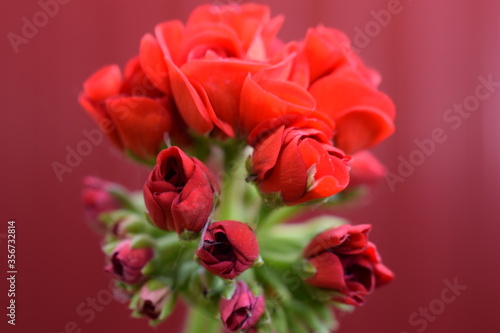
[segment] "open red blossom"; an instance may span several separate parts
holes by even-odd
[[[145,203],[152,221],[159,229],[174,231],[180,234],[186,230],[195,233],[200,232],[208,221],[214,206],[214,195],[219,192],[218,182],[204,164],[197,159],[187,156],[179,147],[171,147],[162,151],[158,154],[156,164],[143,188]]]
[[[383,264],[374,244],[368,241],[367,235],[372,226],[368,225],[360,225],[356,226],[344,225],[337,228],[327,230],[314,238],[305,249],[304,256],[316,269],[316,273],[305,281],[309,284],[316,287],[334,290],[340,293],[333,300],[353,305],[363,305],[364,297],[372,293],[375,288],[392,280],[395,275]]]
[[[241,222],[235,221],[218,221],[220,222],[211,223],[203,235],[203,240],[201,246],[196,252],[202,266],[212,273],[226,279],[232,279],[239,275],[253,265],[259,254],[259,248],[257,240],[254,233],[249,226]]]
[[[295,53],[293,69],[288,79],[301,85],[311,94],[316,103],[316,111],[323,113],[335,121],[336,130],[334,140],[336,146],[349,154],[371,147],[384,140],[394,132],[395,107],[390,98],[382,92],[378,91],[377,87],[381,80],[380,75],[375,71],[366,67],[351,47],[348,37],[343,33],[334,29],[319,26],[308,30],[305,40],[301,43],[293,42],[285,46],[281,51],[285,53]]]
[[[255,128],[249,137],[249,143],[254,146],[254,152],[252,158],[252,174],[250,178],[254,180],[263,194],[269,194],[278,193],[285,204],[292,205],[331,196],[343,190],[349,182],[349,175],[346,163],[348,159],[343,152],[335,147],[330,143],[331,127],[324,122],[314,118],[308,118],[297,116],[287,116],[264,122]]]
[[[159,67],[168,72],[170,86],[181,116],[191,129],[200,134],[205,134],[214,130],[224,135],[234,137],[239,127],[239,119],[240,93],[246,77],[270,66],[269,58],[280,43],[275,37],[281,25],[282,17],[271,18],[269,8],[263,5],[253,4],[244,4],[240,6],[220,6],[208,5],[199,7],[193,11],[185,25],[179,21],[167,21],[156,26],[154,37],[149,35],[143,40],[144,62],[149,67]],[[162,53],[163,57],[159,56],[158,50]]]
[[[139,248],[135,249],[131,247],[131,240],[127,239],[119,243],[116,247],[111,256],[111,265],[107,266],[106,270],[114,275],[123,282],[130,284],[137,284],[144,281],[145,277],[141,271],[144,267],[153,257],[154,253],[152,248]]]
[[[238,281],[233,296],[229,299],[221,298],[220,303],[220,309],[221,319],[225,328],[231,332],[250,329],[256,324],[265,311],[265,300],[263,295],[255,296],[251,291],[246,283],[242,281]]]
[[[172,97],[161,91],[148,79],[138,57],[131,60],[127,65],[123,77],[119,67],[115,65],[106,66],[95,73],[83,83],[84,89],[79,98],[80,103],[99,126],[101,131],[109,136],[115,146],[122,150],[128,151],[140,159],[147,160],[155,157],[164,141],[164,135],[172,129],[172,118],[176,112]]]

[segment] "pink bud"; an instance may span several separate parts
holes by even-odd
[[[115,184],[96,177],[88,176],[83,179],[84,187],[82,193],[82,197],[86,219],[92,228],[102,233],[105,229],[104,225],[99,220],[99,214],[115,210],[122,208],[122,204],[109,192],[109,188]]]
[[[106,267],[106,271],[107,271],[115,275],[120,281],[130,284],[137,284],[143,281],[145,278],[141,271],[144,266],[151,260],[154,255],[153,248],[141,248],[135,249],[131,247],[131,240],[127,239],[119,243],[116,247],[111,256],[111,265]]]
[[[242,281],[238,281],[233,296],[229,299],[220,298],[220,307],[221,319],[226,329],[232,332],[249,329],[255,325],[263,314],[265,310],[265,301],[263,295],[255,296],[250,290],[246,283]]]
[[[145,316],[149,317],[151,319],[157,319],[160,315],[163,308],[166,304],[170,295],[171,291],[168,287],[164,287],[159,289],[154,290],[150,290],[146,284],[140,289],[140,298],[138,306],[138,311]]]

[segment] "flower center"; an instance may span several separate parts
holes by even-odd
[[[235,256],[233,252],[233,248],[231,244],[228,240],[226,234],[222,232],[216,232],[214,236],[214,241],[207,241],[208,245],[205,249],[220,261],[235,261]]]
[[[164,177],[164,180],[169,183],[177,187],[181,187],[185,185],[186,181],[186,177],[183,171],[183,169],[178,160],[179,159],[173,158],[175,157],[171,157],[167,159],[166,168],[166,173]]]

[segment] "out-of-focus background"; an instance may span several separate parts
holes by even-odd
[[[365,0],[361,1],[339,0],[294,1],[270,0],[260,2],[268,4],[274,14],[285,14],[286,20],[279,36],[284,40],[303,38],[307,28],[320,23],[343,30],[349,36],[367,64],[378,69],[384,78],[381,88],[393,98],[397,106],[397,133],[374,150],[392,174],[391,179],[382,181],[368,205],[342,213],[356,223],[372,223],[374,227],[371,237],[378,245],[385,263],[395,271],[398,278],[369,297],[365,306],[341,317],[341,332],[374,332],[393,333],[492,332],[498,327],[499,255],[500,121],[500,26],[498,19],[500,3],[488,0]],[[122,183],[132,188],[141,188],[147,171],[128,161],[107,142],[97,145],[58,180],[52,168],[53,161],[64,164],[69,149],[76,149],[85,138],[84,131],[98,128],[78,105],[77,96],[86,77],[106,63],[123,64],[138,52],[139,39],[159,22],[172,19],[185,20],[192,8],[207,1],[146,0],[142,1],[58,0],[59,6],[46,20],[39,13],[50,0],[10,1],[0,3],[1,50],[0,191],[0,331],[41,332],[180,332],[183,310],[179,309],[170,321],[155,329],[148,328],[146,320],[131,319],[125,305],[115,301],[91,307],[88,299],[103,297],[111,278],[103,272],[104,260],[99,248],[99,238],[88,229],[83,220],[80,196],[82,177],[91,174]],[[13,219],[17,222],[17,326],[7,325],[6,243],[7,221]],[[15,47],[8,38],[13,33],[24,39]],[[23,26],[35,20],[39,26],[32,31]]]

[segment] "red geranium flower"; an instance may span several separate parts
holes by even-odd
[[[316,273],[304,281],[313,286],[339,291],[339,295],[333,298],[337,301],[353,305],[363,305],[365,296],[371,294],[375,288],[392,280],[395,275],[383,264],[374,244],[368,241],[367,235],[372,226],[366,224],[355,226],[345,225],[325,231],[314,238],[305,249],[304,256],[316,269]]]
[[[331,131],[327,123],[314,118],[310,119],[298,116],[287,116],[265,122],[256,127],[249,138],[249,143],[255,147],[252,159],[252,177],[263,194],[278,194],[283,202],[288,205],[292,205],[331,196],[343,190],[349,182],[349,173],[346,163],[348,159],[343,152],[335,147],[330,143]]]

